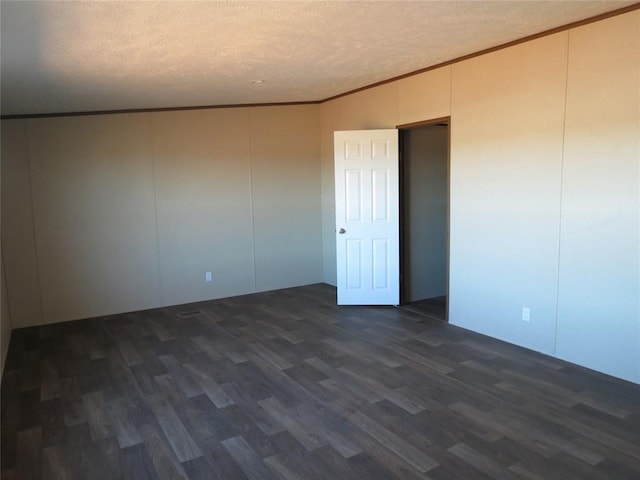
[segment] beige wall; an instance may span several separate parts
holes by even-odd
[[[252,181],[255,247],[255,287],[258,292],[321,281],[322,261],[319,143],[319,107],[277,107],[270,109],[252,109],[251,114]]]
[[[2,231],[10,313],[15,328],[235,295],[321,281],[320,196],[318,125],[317,105],[287,107],[265,107],[3,121]],[[205,283],[206,271],[213,273],[213,282]]]
[[[5,362],[11,336],[11,332],[12,328],[8,302],[4,266],[4,258],[0,250],[0,375],[3,375]],[[3,227],[0,224],[0,233]],[[0,196],[0,208],[1,206],[1,194]],[[0,178],[1,176],[1,167],[0,169]],[[0,134],[0,142],[2,140]],[[0,158],[0,165],[1,163],[1,156]]]
[[[9,305],[13,327],[20,327],[42,324],[42,313],[35,245],[33,213],[25,126],[25,122],[2,121],[1,142],[2,173],[1,182],[1,219],[2,249],[5,271],[7,278],[7,294],[9,298]]]
[[[451,323],[579,363],[580,364],[640,383],[639,231],[640,55],[640,10],[522,44],[331,101],[321,105],[323,252],[325,282],[335,284],[335,221],[333,193],[333,168],[330,139],[333,130],[384,128],[451,115],[450,318]],[[522,307],[531,308],[531,322],[522,322]]]
[[[0,376],[4,371],[4,367],[9,344],[11,336],[11,332],[12,328],[8,302],[4,266],[4,260],[1,250],[0,252]]]
[[[12,325],[9,310],[4,269],[4,262],[0,260],[0,301],[1,305],[0,316],[0,376],[4,371],[4,367],[7,353],[11,336]]]
[[[159,262],[162,275],[162,299],[164,304],[178,304],[205,298],[221,297],[254,290],[254,273],[250,146],[247,137],[249,130],[249,109],[232,109],[228,110],[205,110],[159,113],[152,116],[159,245]],[[204,283],[205,271],[212,271],[213,282]]]
[[[640,11],[617,17],[607,21],[584,26],[569,32],[568,80],[563,167],[558,310],[557,354],[571,361],[586,364],[598,370],[613,371],[622,376],[640,381],[640,306],[640,237],[639,233],[640,193]]]
[[[566,81],[567,31],[454,65],[452,72],[451,193],[450,319],[453,323],[544,352],[553,352],[557,288],[564,104]],[[521,321],[523,307],[531,308],[532,322]]]
[[[67,117],[27,120],[26,125],[37,264],[44,323],[49,323],[149,308],[160,304],[152,167],[149,118],[146,114],[97,116],[89,118]],[[7,269],[8,283],[10,287],[15,270]],[[6,257],[11,255],[10,251],[5,250]]]

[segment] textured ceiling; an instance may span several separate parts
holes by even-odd
[[[373,1],[217,1],[31,2],[2,0],[0,5],[1,25],[1,109],[3,115],[61,112],[305,101],[316,101],[536,33],[630,5],[634,1]],[[252,84],[251,80],[265,80],[260,84]]]

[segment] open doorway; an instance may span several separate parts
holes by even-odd
[[[403,307],[443,321],[448,321],[449,241],[449,117],[423,123],[400,126],[400,232],[401,300]]]

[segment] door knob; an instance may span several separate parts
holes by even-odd
[[[338,233],[341,234],[347,233],[346,232],[346,230],[344,228],[340,228]]]

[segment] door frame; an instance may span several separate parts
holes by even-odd
[[[400,231],[399,232],[400,266],[400,304],[404,305],[408,303],[405,297],[404,267],[407,253],[404,246],[406,237],[405,233],[406,223],[405,197],[404,192],[405,188],[404,175],[405,170],[404,159],[404,142],[406,132],[413,129],[441,124],[447,124],[447,171],[446,190],[447,194],[446,259],[446,294],[447,298],[446,305],[445,321],[449,322],[450,288],[450,229],[451,185],[451,116],[446,116],[427,120],[398,125],[396,127],[399,132],[399,220]]]

